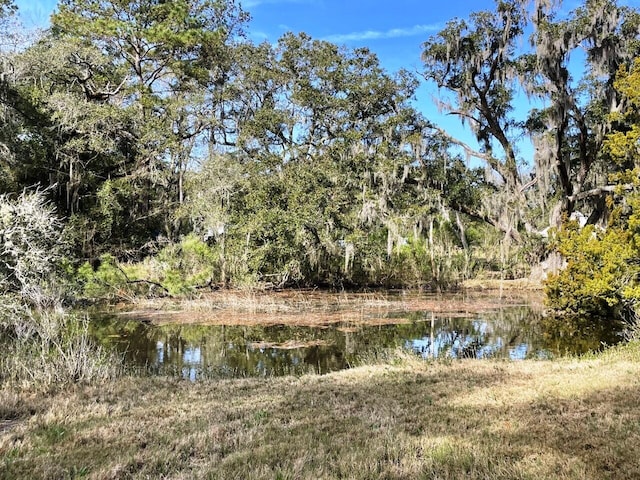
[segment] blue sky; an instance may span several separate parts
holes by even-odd
[[[240,3],[251,14],[252,19],[247,29],[250,38],[256,42],[266,41],[274,42],[287,31],[307,33],[314,38],[327,40],[353,48],[366,47],[379,56],[383,67],[392,72],[402,68],[412,71],[421,71],[421,44],[445,25],[447,21],[455,17],[466,18],[471,11],[490,9],[496,4],[491,0],[316,0],[245,0]],[[433,98],[437,93],[436,87],[423,84],[417,93],[416,107],[428,118],[470,144],[475,144],[469,131],[463,130],[458,119],[440,114],[434,105]],[[26,24],[45,26],[57,0],[15,0]],[[532,151],[527,140],[520,147],[523,160],[531,163]],[[584,3],[576,0],[564,0],[562,8],[569,11]],[[620,0],[619,3],[640,8],[640,0]],[[520,108],[526,111],[528,107],[526,100],[519,100]]]
[[[470,2],[466,0],[432,1],[426,0],[397,0],[393,2],[382,0],[245,0],[240,3],[253,16],[248,31],[252,40],[259,42],[264,40],[274,42],[286,31],[305,32],[315,38],[327,40],[352,47],[366,46],[379,55],[385,67],[390,70],[418,68],[420,64],[420,44],[432,34],[437,32],[452,16],[466,17],[471,10],[489,9],[494,2],[487,0]],[[45,25],[56,4],[56,0],[16,0],[26,25]]]
[[[286,31],[305,32],[315,38],[323,39],[353,47],[366,46],[379,55],[385,66],[391,70],[403,68],[419,67],[420,61],[420,44],[432,34],[437,32],[453,16],[466,16],[469,12],[469,5],[473,4],[475,8],[481,8],[481,4],[491,2],[472,2],[457,0],[446,2],[432,2],[421,0],[397,0],[393,2],[379,0],[359,1],[331,0],[248,0],[244,3],[253,16],[251,31],[254,39],[264,38],[272,41]]]
[[[249,29],[250,38],[255,41],[274,41],[285,32],[305,32],[314,38],[326,40],[353,48],[366,47],[378,55],[383,66],[393,72],[402,68],[412,71],[421,71],[421,44],[444,27],[447,21],[454,17],[466,18],[472,9],[490,8],[494,3],[490,0],[475,1],[461,0],[435,1],[421,0],[359,0],[247,0],[242,4],[251,12],[252,20]],[[423,114],[470,143],[475,143],[470,132],[464,132],[457,119],[440,114],[432,99],[437,89],[423,84],[417,93],[416,105]]]
[[[274,42],[285,32],[304,32],[315,38],[331,41],[351,48],[366,47],[378,55],[384,68],[392,72],[404,68],[411,71],[421,71],[421,43],[437,32],[453,17],[467,17],[470,11],[493,7],[493,0],[470,1],[466,0],[431,1],[427,0],[397,0],[393,2],[386,0],[245,0],[240,3],[250,13],[252,18],[247,30],[250,39],[258,43],[263,41]],[[472,136],[467,132],[463,132],[457,119],[440,115],[432,100],[435,90],[424,85],[418,91],[416,105],[423,114],[449,130],[454,131],[467,142],[473,143]],[[42,26],[47,24],[49,16],[57,4],[57,0],[16,0],[24,22],[28,25]]]

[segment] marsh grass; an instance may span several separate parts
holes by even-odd
[[[41,310],[9,302],[0,314],[0,381],[18,388],[37,389],[63,388],[69,384],[102,382],[120,375],[123,363],[121,358],[97,345],[92,341],[88,331],[89,321],[86,317],[74,315],[60,308]]]
[[[398,322],[384,319],[389,312],[416,312],[421,311],[466,316],[471,312],[495,311],[510,305],[527,305],[534,309],[542,309],[542,297],[539,292],[507,292],[503,295],[487,294],[480,292],[440,295],[401,291],[392,293],[378,292],[355,293],[351,292],[331,292],[315,290],[289,290],[278,292],[250,291],[221,291],[190,299],[139,299],[134,305],[124,304],[114,309],[123,316],[158,323],[197,323],[215,325],[271,325],[275,324],[317,326],[341,323],[358,323],[365,319],[370,325],[375,317],[380,324]]]
[[[392,299],[385,293],[372,292],[364,293],[334,293],[318,290],[298,290],[292,289],[281,291],[272,291],[256,289],[234,289],[202,294],[188,298],[158,298],[150,299],[140,298],[136,300],[135,305],[140,308],[163,310],[178,310],[187,309],[193,311],[202,311],[233,310],[248,313],[279,313],[295,311],[331,311],[337,309],[363,305],[384,307],[397,303],[397,299]]]
[[[124,377],[100,386],[76,385],[66,391],[40,396],[0,389],[0,404],[13,405],[13,426],[0,432],[0,478],[124,478],[299,479],[338,478],[371,479],[387,478],[482,479],[640,479],[640,459],[636,453],[640,440],[640,343],[634,343],[586,357],[545,361],[422,361],[412,356],[396,356],[372,364],[323,376],[222,380],[191,383],[174,379]]]

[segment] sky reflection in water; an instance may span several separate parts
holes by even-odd
[[[193,381],[205,377],[231,377],[297,375],[308,373],[322,374],[346,368],[375,358],[389,349],[406,348],[425,358],[502,358],[515,360],[546,357],[570,353],[581,353],[599,348],[604,343],[613,344],[618,338],[607,329],[572,327],[543,317],[528,305],[517,305],[479,313],[447,314],[422,311],[405,312],[394,310],[376,313],[376,318],[356,323],[336,323],[319,327],[274,325],[239,326],[178,324],[156,325],[135,319],[124,320],[115,316],[95,315],[92,324],[94,337],[102,344],[119,350],[130,367],[152,373],[178,375]]]

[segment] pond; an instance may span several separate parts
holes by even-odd
[[[402,348],[426,358],[502,358],[507,359],[544,358],[570,353],[581,353],[620,341],[610,328],[561,324],[543,316],[539,298],[455,295],[442,296],[398,293],[391,292],[373,295],[310,293],[298,293],[218,300],[212,296],[206,302],[170,305],[158,308],[92,314],[91,333],[102,345],[117,349],[131,368],[153,373],[177,375],[187,378],[298,375],[308,373],[324,374],[370,361],[390,350]]]

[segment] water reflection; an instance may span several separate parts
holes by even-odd
[[[438,320],[434,314],[431,315],[430,328],[430,335],[406,341],[406,346],[427,359],[445,356],[456,358],[508,358],[514,360],[536,357],[547,357],[556,352],[546,344],[540,330],[541,324],[541,317],[526,307],[512,307],[479,315],[474,318],[447,318]]]
[[[562,329],[526,306],[510,306],[490,312],[462,315],[450,315],[427,312],[387,312],[384,317],[360,323],[341,323],[320,327],[272,325],[267,326],[179,325],[156,325],[135,319],[126,321],[113,316],[97,315],[92,323],[92,333],[102,345],[118,348],[131,367],[154,373],[177,375],[193,380],[214,376],[231,377],[297,375],[308,373],[322,374],[351,366],[384,350],[402,347],[409,349],[426,358],[483,358],[492,357],[514,359],[536,358],[568,353],[580,353],[599,348],[602,342],[615,343],[618,338],[611,334],[606,338],[604,329],[586,328]]]

